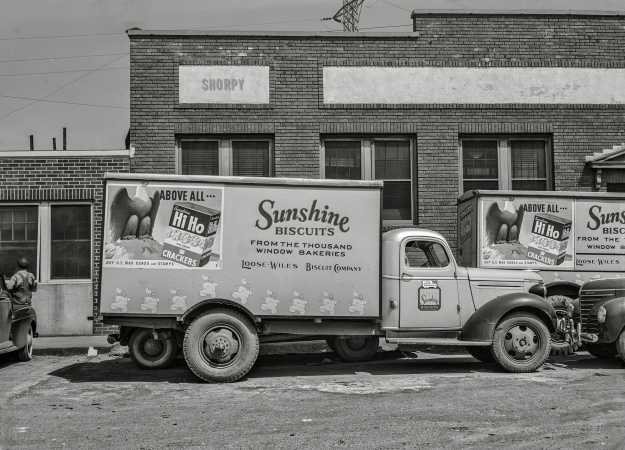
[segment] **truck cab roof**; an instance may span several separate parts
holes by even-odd
[[[409,237],[414,237],[433,238],[441,240],[446,242],[445,238],[439,233],[428,229],[414,227],[416,228],[403,228],[391,230],[386,232],[382,234],[382,241],[391,241],[399,243],[405,239]]]

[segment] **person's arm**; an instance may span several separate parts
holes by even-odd
[[[13,275],[11,278],[6,280],[6,285],[8,290],[10,291],[14,289],[14,288],[17,284],[17,275]]]

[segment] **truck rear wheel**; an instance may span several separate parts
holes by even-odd
[[[222,383],[235,381],[247,374],[254,364],[258,356],[259,350],[259,339],[255,329],[251,322],[239,312],[226,309],[219,309],[209,312],[195,319],[190,325],[186,332],[184,340],[184,356],[190,368],[196,376],[207,382]]]
[[[618,355],[618,351],[616,342],[610,343],[593,343],[585,342],[584,345],[586,350],[593,356],[597,358],[612,358]]]
[[[576,342],[567,342],[564,333],[557,331],[551,334],[551,356],[564,356],[572,354],[577,351],[579,347]],[[571,298],[561,295],[547,296],[547,300],[554,308],[558,317],[559,318],[566,317],[567,310],[567,306],[572,300]]]
[[[515,373],[533,372],[543,365],[550,353],[550,333],[544,323],[535,315],[525,312],[513,312],[503,317],[496,327],[493,337],[492,352],[496,362],[507,371]]]
[[[178,346],[174,334],[169,332],[169,337],[163,336],[162,331],[158,339],[154,339],[154,330],[143,328],[138,328],[132,335],[129,342],[129,351],[131,359],[141,368],[147,370],[157,370],[166,368],[173,362],[177,354]]]
[[[345,362],[363,362],[372,359],[377,351],[379,344],[379,337],[363,336],[355,336],[347,338],[341,339],[336,336],[333,340],[334,352]]]
[[[466,349],[469,354],[476,359],[482,362],[487,363],[496,361],[492,354],[490,347],[485,347],[467,346]]]

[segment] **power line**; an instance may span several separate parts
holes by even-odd
[[[56,59],[62,59],[85,58],[105,56],[130,55],[127,51],[126,53],[122,53],[100,54],[86,55],[64,56],[55,57],[37,58],[22,59],[8,60],[0,60],[0,63],[5,62],[17,62],[32,61],[36,61]]]
[[[7,74],[0,74],[0,77],[25,76],[30,75],[41,75],[52,74],[69,73],[84,72],[89,71],[94,69],[84,69],[82,70],[59,71],[41,72],[29,73]],[[131,68],[128,66],[122,66],[124,67],[105,68],[100,70],[111,70],[124,69]]]
[[[120,59],[126,55],[123,55],[105,64],[99,68],[92,71],[80,77],[79,78],[68,83],[59,88],[50,94],[44,97],[26,105],[15,110],[5,115],[0,117],[0,120],[31,105],[44,100],[67,86],[80,80],[84,78],[114,62]]]
[[[21,97],[16,96],[0,95],[0,98],[7,98],[27,100],[33,100],[43,102],[57,103],[64,104],[97,107],[105,108],[122,109],[130,109],[129,107],[113,106],[104,105],[88,104],[74,102],[58,101],[40,99]]]
[[[404,25],[391,25],[385,26],[373,27],[359,28],[359,30],[377,29],[386,28],[406,27],[410,26],[411,28],[412,26],[412,24],[406,24]]]
[[[8,38],[0,38],[0,41],[15,40],[43,39],[60,38],[78,37],[97,36],[114,35],[118,35],[127,34],[124,32],[119,32],[115,33],[96,33],[88,34],[66,35],[44,36],[18,37]]]
[[[400,9],[409,12],[413,12],[409,10],[392,3],[386,0],[381,0],[384,2],[390,5]]]

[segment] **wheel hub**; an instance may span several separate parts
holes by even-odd
[[[236,354],[239,348],[238,342],[229,330],[222,329],[217,331],[212,331],[205,337],[205,353],[209,359],[219,362],[225,362],[230,360],[234,354]]]
[[[527,357],[531,357],[536,351],[538,347],[539,341],[537,334],[525,325],[520,325],[510,329],[505,337],[505,347],[508,354],[516,359],[524,359]]]
[[[160,340],[148,339],[144,344],[144,350],[145,354],[151,357],[153,357],[159,355],[163,350],[163,344]]]

